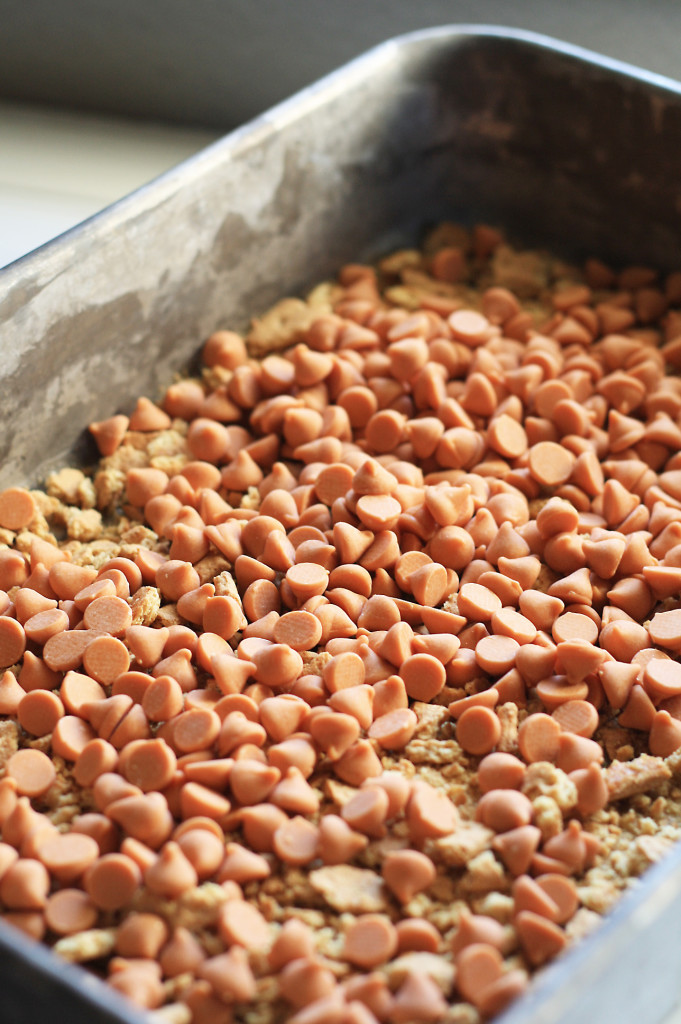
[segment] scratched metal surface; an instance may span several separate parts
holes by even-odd
[[[157,396],[176,371],[191,364],[204,338],[219,325],[240,328],[279,297],[301,292],[348,260],[374,256],[397,243],[414,242],[424,228],[440,218],[497,223],[519,242],[544,245],[569,258],[595,254],[619,262],[651,262],[664,268],[681,266],[681,87],[675,83],[529,33],[453,26],[391,40],[229,136],[142,190],[0,273],[0,394],[4,427],[0,435],[0,484],[39,481],[48,469],[73,458],[86,462],[95,456],[84,428],[89,421],[132,408],[137,394]],[[527,997],[504,1017],[504,1024],[571,1024],[597,1018],[601,1024],[658,1024],[678,1001],[681,977],[681,849],[644,878],[597,933],[540,975]],[[48,952],[0,929],[0,1016],[19,1024],[82,1001],[89,1023],[139,1020],[87,974],[55,963]]]

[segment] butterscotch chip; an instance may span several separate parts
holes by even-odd
[[[13,531],[17,531],[30,525],[35,515],[37,510],[35,501],[31,493],[23,488],[15,487],[0,491],[0,526]]]
[[[249,965],[246,951],[241,946],[235,946],[226,953],[215,956],[202,962],[199,967],[199,975],[208,980],[220,998],[229,1002],[236,1000],[240,1002],[252,999],[255,994],[255,980]]]
[[[49,875],[43,864],[35,860],[21,857],[10,865],[4,873],[0,882],[0,897],[5,906],[11,910],[40,910],[45,906],[50,885]]]
[[[175,899],[184,893],[196,887],[198,880],[196,870],[177,843],[170,841],[163,845],[158,856],[146,869],[144,873],[144,883],[150,891],[164,897]]]
[[[529,824],[532,817],[532,806],[527,796],[514,790],[490,790],[483,795],[476,808],[476,818],[497,832],[505,832]]]
[[[428,701],[442,690],[446,677],[446,672],[441,662],[430,654],[415,654],[406,659],[400,667],[400,674],[404,682],[408,695],[417,700]]]
[[[541,915],[528,911],[521,911],[516,918],[516,927],[523,950],[531,963],[535,966],[544,963],[562,950],[568,942],[564,932],[558,926]]]
[[[388,918],[369,914],[359,917],[349,929],[345,936],[344,955],[347,960],[365,969],[375,967],[388,961],[397,950],[397,932]]]
[[[410,972],[405,980],[396,993],[392,1011],[393,1019],[401,1024],[413,1020],[422,1020],[426,1022],[434,1022],[441,1018],[448,1008],[441,990],[438,985],[426,975]]]
[[[347,863],[357,854],[367,846],[369,840],[365,835],[353,830],[343,818],[333,814],[327,814],[322,817],[319,827],[316,853],[326,865],[339,865]]]
[[[503,958],[496,947],[483,942],[474,942],[464,948],[457,957],[457,986],[462,995],[469,1001],[477,1005],[484,996],[487,989],[501,978]]]
[[[24,652],[26,644],[26,637],[24,629],[21,624],[14,619],[3,616],[0,620],[0,668],[6,668],[18,662]]]
[[[62,889],[48,897],[45,908],[45,920],[48,927],[58,935],[74,935],[88,931],[97,921],[97,910],[87,894],[78,889]]]
[[[259,912],[244,901],[238,900],[230,900],[222,907],[218,919],[218,929],[225,942],[229,945],[236,944],[250,950],[259,950],[266,949],[270,944],[270,932],[265,920]]]
[[[544,761],[553,761],[558,754],[561,731],[559,723],[549,716],[541,713],[536,713],[528,717],[522,724],[519,730],[518,739],[520,750],[525,760],[529,762]]]
[[[407,808],[407,819],[411,834],[417,839],[428,837],[434,838],[443,836],[456,830],[459,818],[455,805],[444,794],[426,783],[419,782],[414,784]]]
[[[382,873],[384,879],[391,890],[402,903],[408,902],[419,892],[427,888],[435,880],[436,870],[432,861],[423,853],[413,850],[405,850],[388,854],[383,864]]]
[[[53,764],[43,752],[27,748],[16,752],[8,761],[6,765],[7,775],[15,781],[17,786],[17,792],[21,795],[32,797],[40,796],[47,791],[56,779],[56,772]]]
[[[463,749],[472,754],[481,755],[489,753],[497,744],[501,735],[501,723],[493,711],[485,707],[472,707],[462,713],[457,724],[457,739]]]
[[[543,486],[557,486],[566,481],[571,474],[575,460],[574,455],[563,446],[550,441],[543,441],[531,447],[529,451],[529,468],[533,477]]]
[[[97,858],[99,854],[99,848],[96,842],[92,837],[80,833],[58,834],[48,837],[37,845],[38,857],[47,868],[52,876],[62,883],[72,882],[81,877],[83,873]]]

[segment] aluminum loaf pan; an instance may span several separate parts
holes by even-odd
[[[517,243],[542,245],[565,257],[596,255],[616,263],[637,262],[677,270],[681,264],[681,85],[531,33],[458,25],[416,33],[387,42],[231,135],[155,182],[0,273],[0,388],[4,418],[0,447],[0,485],[39,481],[46,471],[69,460],[92,461],[95,453],[85,429],[89,421],[132,409],[137,394],[157,395],[178,369],[189,367],[203,339],[218,326],[239,328],[278,298],[303,291],[347,261],[370,258],[397,244],[414,243],[423,229],[444,217],[470,224],[479,219],[502,226]],[[681,851],[678,847],[625,897],[599,930],[541,973],[525,998],[503,1015],[504,1024],[660,1023],[679,999],[681,977]],[[96,1024],[143,1019],[92,975],[68,966],[7,927],[0,927],[0,1018],[17,1023],[72,1017]]]

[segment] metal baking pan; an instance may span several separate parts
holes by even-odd
[[[345,262],[383,253],[393,245],[415,242],[423,229],[444,217],[469,224],[479,219],[502,227],[518,243],[542,245],[567,258],[593,254],[616,263],[636,262],[677,269],[681,264],[681,85],[529,32],[455,25],[390,40],[232,134],[160,179],[0,273],[0,392],[4,417],[0,447],[0,485],[40,480],[52,466],[95,457],[84,427],[89,421],[131,409],[138,394],[156,396],[177,370],[189,366],[203,339],[218,326],[241,327],[281,296],[302,292]],[[597,931],[539,975],[528,994],[503,1017],[504,1024],[575,1024],[594,1019],[603,1024],[659,1024],[680,999],[681,983],[681,848],[676,849],[638,883]],[[95,977],[61,962],[4,926],[0,930],[0,1019],[13,1023],[72,1017],[94,1024],[142,1020]]]

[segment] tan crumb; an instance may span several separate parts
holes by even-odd
[[[186,437],[188,430],[188,422],[180,417],[174,417],[171,422],[171,429],[183,437]],[[184,379],[178,376],[178,379]]]
[[[637,813],[632,813],[633,809],[625,815],[625,820],[630,829],[631,833],[638,836],[653,836],[658,834],[660,830],[656,821],[646,814],[650,807],[650,802],[644,810]]]
[[[415,775],[416,771],[415,767],[411,761],[405,757],[399,757],[397,758],[383,758],[382,761],[385,770],[394,770],[398,771],[408,779],[412,779]]]
[[[460,892],[472,895],[495,891],[505,892],[510,888],[510,879],[505,873],[504,867],[497,861],[493,853],[489,850],[485,850],[469,861],[466,866],[466,872],[461,880],[459,888]]]
[[[201,379],[205,389],[209,392],[224,384],[229,383],[233,376],[233,370],[227,368],[219,365],[215,365],[211,367],[202,367],[201,372]]]
[[[656,788],[669,778],[672,773],[670,768],[662,758],[642,754],[631,762],[614,762],[604,772],[607,787],[610,800],[620,800],[638,793],[643,793]]]
[[[371,842],[361,854],[362,867],[371,868],[380,872],[385,857],[390,853],[407,848],[409,844],[407,833],[403,836],[399,834],[399,826],[396,826],[389,834],[381,839]]]
[[[0,722],[0,769],[4,767],[9,758],[19,749],[19,740],[20,732],[18,724],[11,720],[4,720]]]
[[[597,929],[602,924],[602,917],[597,913],[585,907],[580,907],[577,911],[574,916],[567,924],[565,928],[566,933],[572,942],[582,939]]]
[[[192,1012],[186,1004],[181,1002],[177,1002],[168,1004],[156,1010],[149,1012],[148,1017],[150,1022],[154,1024],[191,1024],[192,1016]]]
[[[83,802],[82,788],[76,783],[72,772],[67,766],[66,762],[58,755],[52,753],[52,759],[56,769],[56,777],[54,782],[42,799],[49,809],[50,817],[54,824],[59,824],[69,820],[73,810],[77,813],[79,807]]]
[[[186,972],[164,980],[163,986],[166,1000],[172,1003],[176,1000],[181,999],[194,980],[194,976],[191,972]]]
[[[177,454],[171,455],[161,454],[150,459],[150,467],[164,471],[170,478],[179,473],[189,460],[189,457],[185,454]]]
[[[559,834],[563,829],[563,816],[560,808],[553,798],[549,796],[537,796],[532,800],[533,814],[533,824],[541,830],[542,841],[546,841],[550,838]]]
[[[506,925],[510,925],[514,915],[514,902],[512,896],[495,892],[491,892],[483,896],[480,900],[476,901],[475,912],[492,917],[500,923]]]
[[[218,955],[223,949],[221,941],[218,935],[212,930],[204,930],[200,931],[199,940],[201,945],[208,956]]]
[[[417,249],[406,248],[397,250],[380,260],[378,265],[381,272],[387,275],[398,276],[405,268],[422,268],[423,264],[423,255],[421,251]]]
[[[311,908],[299,907],[292,908],[287,906],[280,908],[281,913],[278,919],[282,922],[294,917],[306,924],[316,932],[327,926],[327,915],[323,912],[319,910]]]
[[[648,867],[657,862],[668,853],[674,844],[672,840],[660,836],[644,835],[637,838],[630,849],[629,860],[629,874],[636,876],[642,874]]]
[[[459,924],[460,913],[460,909],[462,905],[459,893],[454,891],[452,886],[450,902],[439,902],[434,906],[422,915],[444,935]],[[470,902],[466,900],[466,906]]]
[[[566,773],[549,762],[541,761],[529,765],[526,771],[521,790],[532,802],[538,797],[550,797],[564,814],[576,806],[577,800],[577,792],[574,782],[568,777]]]
[[[584,907],[598,915],[607,913],[619,897],[623,885],[617,885],[610,879],[602,877],[590,884],[578,885],[577,890],[580,901]]]
[[[78,799],[74,793],[72,803],[65,799],[63,803],[58,803],[54,809],[48,811],[47,815],[52,823],[61,831],[69,831],[71,824],[76,817],[83,813],[84,808],[89,806],[82,798]]]
[[[609,760],[630,760],[632,757],[624,757],[620,756],[623,746],[628,745],[622,742],[629,736],[628,731],[623,729],[617,725],[606,725],[599,729],[597,735],[598,739],[605,751]]]
[[[44,753],[50,753],[51,750],[52,734],[48,733],[47,735],[28,739],[26,739],[23,745],[29,748],[39,750]],[[58,774],[60,770],[56,757],[54,759]],[[59,758],[58,760],[64,764],[63,759]]]
[[[182,624],[184,621],[178,613],[176,604],[172,603],[161,606],[155,621],[156,626],[167,627]]]
[[[312,885],[307,873],[296,868],[289,868],[280,875],[274,875],[264,880],[259,886],[257,893],[253,898],[256,905],[268,920],[284,920],[284,907],[313,908],[316,914],[318,908],[324,905],[324,901],[320,894]]]
[[[324,781],[323,788],[323,792],[326,797],[338,807],[343,807],[358,791],[356,788],[340,782],[333,778],[329,777]]]
[[[548,285],[550,266],[548,258],[537,252],[519,252],[502,243],[496,247],[492,256],[490,267],[494,285],[507,288],[512,291],[520,298],[534,298]]]
[[[458,922],[463,904],[456,891],[458,876],[453,872],[438,872],[434,881],[428,889],[416,895],[409,903],[409,916],[415,917],[420,915],[433,921],[433,914],[443,910],[447,912],[447,919],[453,922]],[[437,926],[441,931],[445,931],[447,927]]]
[[[252,486],[247,489],[241,500],[240,507],[247,509],[255,510],[259,509],[261,501],[261,497],[257,487]]]
[[[125,474],[130,469],[148,466],[148,458],[146,450],[146,435],[132,433],[127,435],[123,444],[111,455],[102,460],[101,465],[106,469],[112,469],[120,471]],[[138,443],[136,447],[135,443],[136,439]]]
[[[517,753],[518,749],[518,709],[517,705],[511,702],[506,702],[496,708],[496,713],[501,725],[501,734],[497,745],[497,749],[502,752],[509,753]]]
[[[405,747],[404,754],[415,764],[447,765],[457,760],[461,753],[461,748],[455,740],[440,740],[416,737]]]
[[[96,472],[94,479],[94,484],[96,496],[96,506],[100,509],[106,509],[115,505],[121,498],[125,490],[126,477],[123,471],[113,466]]]
[[[55,520],[60,521],[63,516],[65,504],[69,502],[64,502],[55,496],[50,496],[44,492],[37,490],[32,490],[31,494],[34,500],[39,516],[48,521]],[[0,535],[3,541],[11,545],[15,535],[10,531],[3,530]],[[29,525],[33,528],[33,522]]]
[[[117,541],[106,537],[101,537],[89,542],[72,541],[64,546],[65,550],[72,550],[72,560],[75,564],[92,567],[99,569],[108,561],[119,554],[120,546]]]
[[[235,580],[231,572],[225,568],[214,577],[213,581],[215,588],[215,592],[217,596],[227,596],[232,598],[241,605],[241,597]]]
[[[159,541],[157,534],[152,530],[138,523],[136,523],[121,533],[120,538],[122,553],[124,553],[127,546],[138,548],[142,547],[151,549],[155,549]]]
[[[250,331],[245,338],[250,354],[254,356],[262,356],[281,349],[296,341],[319,314],[318,308],[313,309],[300,299],[286,298],[278,302],[259,318],[254,318]]]
[[[437,736],[440,729],[444,723],[450,720],[449,712],[446,707],[431,704],[419,701],[413,703],[412,709],[417,716],[418,721],[415,734],[418,738],[423,739]]]
[[[436,295],[450,298],[459,297],[467,304],[479,304],[479,295],[471,289],[461,285],[455,285],[449,282],[436,279],[421,269],[406,266],[401,272],[402,284],[409,289],[421,299],[429,295]]]
[[[46,518],[40,514],[35,516],[31,524],[31,529],[34,534],[44,539],[51,540],[52,536],[53,521]],[[56,517],[54,521],[56,522]]]
[[[495,834],[492,830],[477,822],[462,822],[456,830],[448,835],[438,839],[430,841],[427,845],[436,857],[449,867],[458,868],[464,867],[485,851],[489,850]]]
[[[151,439],[151,435],[146,432],[131,430],[127,430],[122,446],[134,450],[144,453],[148,458],[147,451],[149,443]]]
[[[334,926],[330,925],[317,928],[315,933],[316,943],[316,950],[319,955],[336,962],[336,967],[338,962],[342,962],[345,942],[345,936]]]
[[[334,281],[323,281],[312,289],[306,296],[305,300],[308,306],[315,310],[316,315],[332,311],[334,303],[342,296],[343,292],[342,288]]]
[[[72,963],[82,963],[99,959],[114,952],[117,928],[104,928],[102,929],[92,929],[59,939],[53,947],[54,951],[65,960]]]
[[[234,577],[230,571],[223,569],[213,578],[213,582],[216,596],[227,596],[233,599],[242,610],[242,617],[238,626],[238,630],[244,629],[248,621],[243,610],[243,606],[241,596]]]
[[[385,289],[384,296],[388,301],[397,306],[401,306],[406,309],[415,310],[420,308],[423,296],[428,294],[427,289],[419,289],[402,285],[396,285]]]
[[[184,927],[193,932],[197,932],[210,927],[215,923],[220,909],[228,897],[221,885],[213,882],[206,882],[184,893],[176,900],[165,899],[146,889],[139,890],[133,901],[135,910],[156,913],[168,920],[172,920],[175,926]]]
[[[464,766],[457,761],[443,764],[432,759],[430,762],[424,762],[416,764],[414,778],[426,782],[434,788],[441,790],[458,806],[465,802],[465,794],[462,799],[462,793],[468,793],[462,789],[461,782],[466,780],[466,772]],[[388,763],[386,767],[392,767]],[[430,741],[436,743],[439,741]]]
[[[84,509],[68,508],[65,515],[65,524],[68,537],[72,539],[83,541],[91,541],[97,539],[102,531],[102,517],[100,512],[93,508]]]
[[[557,575],[547,565],[543,564],[533,588],[543,593],[547,592],[549,587],[556,581]],[[533,503],[531,503],[531,516],[536,519],[536,513],[533,507]],[[542,505],[546,502],[542,500]]]
[[[673,775],[681,775],[681,746],[665,759],[666,763]]]
[[[446,1011],[444,1016],[441,1020],[441,1024],[479,1024],[482,1018],[476,1009],[470,1003],[454,1003],[449,1006]]]
[[[80,470],[69,466],[47,476],[46,491],[49,496],[69,505],[76,505],[82,508],[93,508],[96,503],[96,493],[93,482]],[[46,514],[45,509],[41,509],[42,513]]]
[[[315,674],[320,675],[324,667],[331,659],[331,655],[327,652],[303,651],[301,655],[303,661],[304,671],[309,674]]]
[[[658,821],[665,817],[668,809],[668,801],[664,796],[659,796],[650,804],[650,813],[653,818]]]
[[[162,457],[183,456],[190,458],[187,448],[186,435],[172,426],[170,428],[156,432],[149,438],[147,445],[147,453],[150,460]]]
[[[194,567],[199,575],[201,585],[214,580],[229,568],[229,564],[223,555],[210,553],[194,565]],[[233,596],[233,594],[229,594],[226,596]]]
[[[149,586],[145,586],[136,591],[131,599],[132,621],[132,625],[142,625],[149,626],[154,623],[158,615],[161,605],[161,596],[159,590],[155,587]]]
[[[34,539],[38,535],[29,530],[23,530],[16,535],[14,547],[27,556],[30,552],[31,545]],[[41,539],[45,540],[56,547],[58,546],[56,538],[51,534],[42,535]]]
[[[262,978],[256,980],[256,1001],[241,1005],[246,1007],[240,1013],[239,1021],[245,1024],[282,1024],[284,1011],[282,1001],[277,998],[278,994],[269,986],[270,979]]]
[[[344,864],[319,868],[309,873],[309,882],[313,889],[322,896],[326,903],[336,910],[354,913],[364,913],[384,911],[388,909],[389,903],[382,878],[372,871]]]

